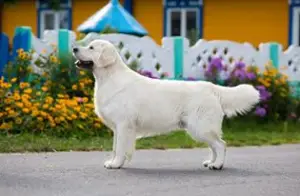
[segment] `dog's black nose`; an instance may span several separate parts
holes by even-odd
[[[78,52],[78,48],[73,48],[73,52],[75,53]]]

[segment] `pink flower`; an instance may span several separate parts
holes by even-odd
[[[79,103],[83,103],[83,99],[79,97],[78,99],[77,97],[77,102]]]

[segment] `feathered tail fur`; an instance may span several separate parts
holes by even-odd
[[[249,111],[252,107],[260,101],[260,96],[259,91],[258,91],[251,85],[246,84],[242,84],[234,87],[226,87],[215,85],[216,92],[217,96],[219,96],[221,104],[222,107],[224,112],[227,117],[231,117],[236,115],[239,114],[244,114]]]

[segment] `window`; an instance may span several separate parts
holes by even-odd
[[[165,3],[165,31],[164,35],[167,36],[178,36],[189,37],[189,36],[192,31],[197,31],[198,35],[198,38],[203,36],[202,35],[202,1],[196,0],[166,0]]]
[[[300,46],[300,0],[294,0],[290,1],[290,29],[289,44],[296,45],[296,46]]]
[[[292,36],[293,41],[292,44],[299,46],[300,46],[300,7],[296,7],[298,8],[294,8],[293,15],[293,38]]]
[[[40,37],[42,36],[44,31],[47,30],[67,29],[71,29],[71,2],[70,0],[66,0],[60,1],[60,9],[58,10],[54,10],[49,7],[45,0],[38,0],[37,4],[38,6],[38,36]]]

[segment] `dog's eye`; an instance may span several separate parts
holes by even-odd
[[[90,46],[89,49],[92,50],[95,48],[92,46]]]

